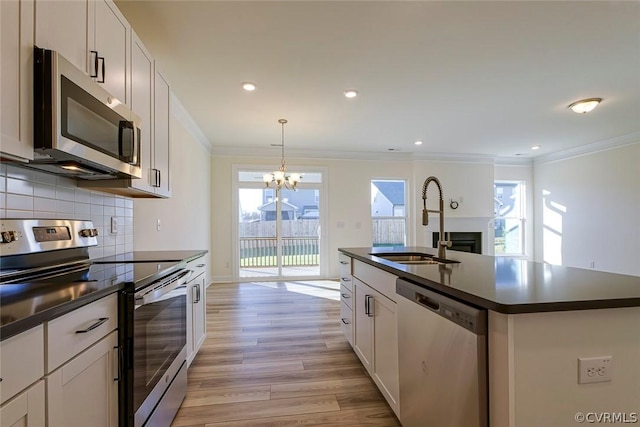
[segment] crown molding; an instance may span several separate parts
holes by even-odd
[[[497,157],[495,161],[495,165],[504,166],[516,166],[520,167],[527,166],[533,166],[534,159],[530,157]]]
[[[629,134],[620,136],[564,150],[536,157],[533,162],[534,165],[538,165],[555,162],[592,154],[636,143],[640,143],[640,132],[636,132]]]
[[[172,91],[171,96],[171,114],[179,121],[180,121],[185,128],[208,152],[211,156],[213,150],[213,146],[204,133],[191,116],[187,110],[174,93]]]

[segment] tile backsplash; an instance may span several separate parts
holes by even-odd
[[[97,191],[78,188],[75,180],[15,166],[10,164],[0,164],[0,218],[47,218],[92,220],[99,233],[98,246],[89,248],[91,259],[118,254],[133,250],[133,199]],[[111,233],[111,217],[117,218],[117,233]]]

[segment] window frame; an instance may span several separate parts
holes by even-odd
[[[494,214],[493,218],[494,226],[493,247],[494,255],[497,256],[524,257],[527,253],[527,234],[526,230],[527,220],[526,215],[527,211],[526,200],[526,181],[522,180],[517,180],[502,179],[498,180],[494,180],[494,189],[493,193],[494,201],[494,207],[498,201],[496,184],[515,184],[518,189],[519,206],[518,207],[520,215],[510,215],[502,216],[498,215],[498,210],[494,208]],[[497,235],[496,237],[495,229],[498,220],[514,220],[519,222],[520,238],[520,252],[504,252],[500,253],[496,251]],[[500,193],[500,199],[502,200],[504,193]]]
[[[371,244],[372,247],[387,247],[400,246],[400,244],[383,244],[374,242],[374,221],[377,219],[403,219],[404,223],[404,233],[402,246],[407,246],[409,237],[408,197],[409,185],[409,180],[404,178],[391,178],[387,177],[385,178],[371,178],[369,182],[370,186],[370,200],[369,209],[371,217],[371,235],[372,239]],[[373,190],[374,182],[379,182],[379,181],[402,182],[404,186],[403,197],[404,205],[403,206],[404,215],[397,216],[393,215],[383,215],[375,216],[372,211],[374,199]],[[392,213],[395,213],[396,209],[392,204]]]

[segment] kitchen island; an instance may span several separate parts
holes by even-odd
[[[491,257],[452,251],[447,252],[447,258],[459,262],[443,264],[398,264],[375,255],[410,252],[436,255],[436,249],[417,247],[395,248],[344,248],[338,250],[351,260],[354,280],[372,281],[372,266],[387,283],[394,277],[401,277],[428,289],[470,305],[488,310],[488,368],[489,420],[492,427],[574,426],[577,413],[620,413],[628,420],[633,420],[640,410],[640,278],[636,277],[551,265],[504,257]],[[589,384],[578,384],[578,358],[588,358],[612,355],[612,381]],[[412,350],[398,348],[399,352]]]

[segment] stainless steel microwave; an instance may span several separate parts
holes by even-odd
[[[34,52],[34,159],[26,166],[57,174],[84,179],[141,178],[142,172],[140,165],[140,119],[116,98],[112,96],[96,82],[55,51],[36,48]]]

